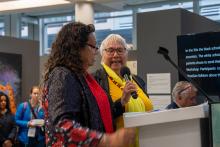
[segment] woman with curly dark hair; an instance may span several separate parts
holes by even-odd
[[[0,93],[0,146],[5,147],[11,147],[13,145],[13,141],[15,137],[16,133],[16,127],[13,114],[11,112],[10,107],[9,98],[5,93],[1,92]]]
[[[135,130],[132,128],[126,129],[124,128],[114,132],[114,121],[112,116],[113,110],[110,108],[112,107],[107,95],[90,74],[88,74],[87,70],[89,66],[93,65],[98,48],[96,46],[95,29],[93,25],[88,25],[78,22],[74,22],[65,25],[58,34],[56,39],[53,44],[50,56],[46,65],[46,72],[44,78],[42,99],[45,112],[46,142],[47,146],[100,146],[116,147],[125,146],[134,141],[135,135]]]

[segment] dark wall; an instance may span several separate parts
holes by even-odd
[[[169,10],[165,10],[152,12],[138,13],[137,16],[137,51],[138,73],[146,82],[146,73],[171,73],[171,89],[178,80],[178,74],[177,70],[166,61],[162,56],[157,54],[158,47],[162,46],[169,49],[169,54],[171,58],[176,64],[178,63],[177,50],[177,35],[182,35],[190,33],[195,33],[211,31],[216,31],[220,30],[220,25],[218,23],[183,9],[173,9]]]
[[[30,88],[34,85],[40,84],[39,83],[39,57],[39,42],[37,41],[33,41],[21,39],[14,38],[8,37],[4,37],[0,36],[0,52],[11,53],[21,54],[22,56],[22,82],[21,80],[22,88],[22,97],[17,100],[16,100],[18,104],[18,102],[26,100],[28,97],[30,92]]]

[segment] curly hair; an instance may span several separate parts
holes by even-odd
[[[47,62],[45,65],[45,70],[46,70],[44,78],[44,82],[48,79],[49,73],[57,66],[64,66],[73,71],[79,72],[83,72],[83,63],[81,59],[80,53],[81,49],[85,47],[88,40],[89,35],[94,32],[95,32],[95,27],[91,24],[87,25],[79,22],[72,22],[63,26],[62,28],[57,35],[56,39],[55,40],[52,45],[52,48],[51,53]]]
[[[8,95],[0,91],[0,99],[3,95],[4,96],[6,97],[6,109],[9,111],[7,112],[11,112],[9,99]]]

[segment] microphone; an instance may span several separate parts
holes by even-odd
[[[158,54],[162,54],[167,61],[169,61],[169,63],[175,67],[178,71],[187,81],[192,83],[199,91],[200,92],[205,96],[207,101],[209,102],[213,102],[213,101],[200,86],[192,79],[188,77],[187,76],[185,72],[172,61],[168,54],[169,53],[168,49],[167,49],[163,47],[159,47],[158,51],[157,52]]]
[[[168,55],[169,51],[165,48],[163,47],[159,47],[159,49],[157,53],[159,54]]]
[[[130,69],[129,68],[125,66],[126,67],[122,67],[120,71],[121,76],[125,79],[126,83],[128,81],[131,81],[130,75],[131,73],[130,74]],[[136,92],[137,91],[135,91],[131,92],[131,94],[132,98],[136,99],[138,96]]]
[[[166,60],[169,60],[169,56],[168,55],[169,51],[165,48],[163,47],[159,47],[159,50],[157,52],[158,54],[162,54]]]

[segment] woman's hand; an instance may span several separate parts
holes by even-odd
[[[12,147],[13,144],[12,144],[11,140],[5,140],[2,147]]]
[[[99,147],[121,147],[128,146],[133,143],[134,143],[135,139],[135,128],[124,128],[120,129],[114,133],[110,134],[105,134],[102,138],[98,146]]]
[[[31,119],[28,123],[28,127],[36,127],[36,126],[32,120]]]
[[[137,91],[136,85],[130,81],[127,81],[125,86],[123,90],[123,93],[121,99],[121,103],[123,106],[127,103],[128,103],[129,100],[131,96],[131,92],[136,91]]]

